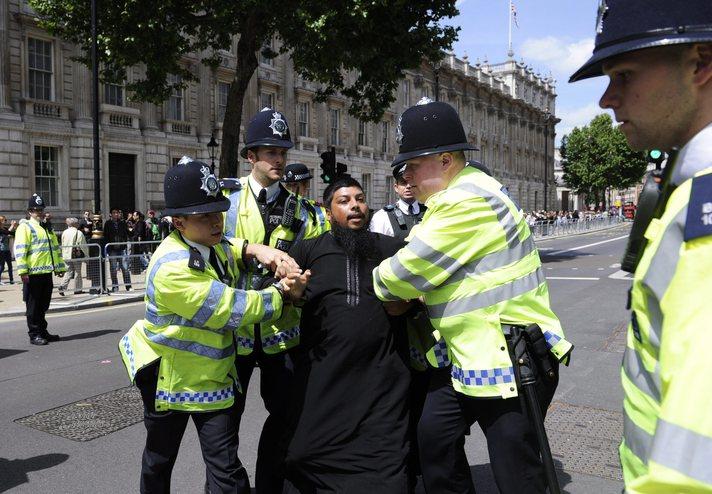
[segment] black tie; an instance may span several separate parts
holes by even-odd
[[[221,277],[223,273],[216,255],[214,248],[211,247],[210,250],[209,261],[211,265],[215,270],[219,277]]]
[[[414,213],[414,209],[413,204],[409,204],[408,207],[408,215],[413,215]]]
[[[266,189],[262,188],[260,191],[257,198],[257,202],[262,205],[265,205],[267,202],[267,197]]]

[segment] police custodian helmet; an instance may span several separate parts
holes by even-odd
[[[221,193],[219,183],[216,177],[212,174],[210,166],[203,162],[194,160],[188,157],[184,156],[176,165],[169,169],[164,178],[164,194],[166,207],[163,211],[163,215],[190,215],[228,211],[230,204],[229,199]]]
[[[592,57],[570,77],[569,83],[602,75],[602,64],[606,59],[621,54],[641,49],[674,44],[705,42],[712,42],[712,1],[706,0],[600,0],[596,25],[596,38]]]
[[[247,158],[247,150],[261,146],[268,146],[284,148],[288,149],[294,147],[291,139],[289,127],[287,123],[286,118],[283,114],[271,108],[265,107],[250,120],[247,127],[245,141],[245,147],[241,150],[240,154],[243,158]]]
[[[45,208],[45,204],[42,198],[38,194],[34,194],[29,198],[28,205],[28,210],[44,210]]]
[[[307,166],[301,163],[293,163],[285,166],[285,173],[281,181],[285,183],[294,183],[313,178]]]
[[[405,110],[399,119],[396,131],[399,145],[399,153],[390,166],[397,167],[407,160],[427,155],[460,150],[478,150],[478,148],[468,143],[461,121],[455,109],[447,103],[441,102],[434,102],[425,96],[415,105]]]

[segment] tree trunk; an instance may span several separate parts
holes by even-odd
[[[259,47],[258,32],[259,22],[258,15],[252,14],[241,23],[240,36],[237,47],[237,63],[235,77],[230,86],[224,118],[220,160],[220,177],[239,177],[239,145],[240,127],[245,95],[251,79],[258,66],[256,52]]]

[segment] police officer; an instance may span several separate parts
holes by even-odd
[[[548,343],[551,365],[555,367],[559,360],[567,360],[572,346],[564,337],[559,321],[549,306],[548,290],[537,251],[522,212],[506,194],[502,184],[479,169],[466,164],[464,150],[477,149],[468,143],[459,116],[450,105],[425,99],[403,113],[396,131],[400,149],[392,165],[407,164],[402,176],[410,185],[417,199],[425,202],[429,212],[424,221],[414,227],[407,246],[374,270],[374,288],[380,300],[389,301],[422,298],[427,308],[430,321],[442,340],[428,352],[428,360],[440,369],[433,373],[418,429],[420,460],[425,488],[428,493],[475,493],[464,449],[465,436],[473,422],[478,422],[487,439],[492,467],[499,490],[504,494],[545,492],[545,478],[535,434],[523,404],[507,342],[513,326],[539,325]],[[537,382],[537,390],[543,413],[553,396],[557,382],[556,378]]]
[[[21,220],[15,234],[15,255],[17,262],[17,269],[23,283],[23,299],[26,304],[26,316],[30,343],[34,345],[45,345],[49,342],[59,341],[60,336],[48,333],[45,315],[50,305],[53,287],[52,274],[61,277],[66,271],[66,266],[63,260],[56,236],[44,219],[45,203],[39,195],[33,194],[28,203],[28,220]]]
[[[390,236],[394,236],[402,240],[405,239],[414,225],[420,222],[425,212],[426,208],[417,201],[409,184],[403,179],[402,174],[404,166],[400,165],[393,168],[393,175],[395,179],[393,187],[394,191],[397,195],[398,199],[395,204],[388,204],[374,214],[371,220],[369,227],[370,231]]]
[[[305,201],[290,193],[279,181],[284,175],[287,150],[293,147],[288,124],[283,114],[271,108],[264,108],[251,119],[247,127],[245,148],[241,149],[241,156],[249,161],[252,167],[250,175],[239,179],[222,179],[223,193],[230,199],[230,206],[225,216],[224,230],[227,237],[239,237],[251,242],[272,246],[286,253],[294,242],[318,236],[328,228],[325,218],[316,210],[307,208]],[[237,368],[243,388],[247,389],[254,367],[259,364],[261,376],[261,392],[268,414],[259,442],[255,484],[258,493],[281,492],[283,479],[282,473],[283,455],[279,447],[286,422],[288,388],[292,378],[292,365],[287,350],[299,342],[299,310],[291,308],[275,323],[250,326],[238,340]],[[245,287],[258,286],[265,274],[261,266],[249,265]],[[244,401],[239,408],[244,411]]]
[[[310,182],[313,177],[309,169],[303,163],[291,163],[285,167],[284,175],[281,181],[286,189],[295,194],[302,197],[308,198],[310,187]]]
[[[207,487],[211,493],[250,493],[249,479],[237,456],[238,439],[236,394],[240,395],[240,384],[235,367],[235,344],[233,334],[239,327],[276,319],[291,295],[297,297],[309,275],[293,275],[259,291],[235,289],[245,263],[256,260],[273,268],[294,262],[285,254],[272,248],[238,239],[227,240],[222,236],[223,212],[229,208],[229,201],[220,192],[218,182],[206,163],[184,159],[167,172],[164,180],[165,214],[171,216],[176,228],[157,248],[147,269],[146,310],[144,319],[136,323],[120,341],[119,348],[130,378],[140,390],[144,405],[144,419],[147,435],[142,464],[141,493],[168,493],[171,473],[188,419],[193,418],[207,468]]]
[[[600,3],[596,25],[597,35],[592,57],[571,77],[571,82],[602,75],[609,76],[609,84],[599,103],[602,108],[612,109],[630,146],[635,150],[651,149],[674,150],[665,169],[662,184],[648,188],[653,200],[641,199],[632,231],[644,231],[639,250],[631,239],[626,257],[637,264],[629,300],[632,311],[621,376],[624,392],[624,437],[619,450],[627,493],[679,492],[692,493],[712,493],[712,361],[709,354],[712,347],[710,284],[712,277],[712,6],[708,0],[673,2],[666,0],[608,0]]]

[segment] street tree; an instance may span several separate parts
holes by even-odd
[[[560,150],[564,172],[563,178],[567,185],[578,194],[584,194],[589,198],[593,198],[597,204],[605,201],[605,191],[610,188],[622,189],[633,186],[640,181],[646,170],[647,162],[643,153],[631,150],[623,133],[614,124],[609,114],[600,114],[584,127],[573,129],[571,133],[562,138]]]
[[[103,81],[124,84],[132,99],[159,104],[167,99],[172,91],[199,80],[195,62],[217,69],[222,60],[221,50],[230,50],[233,40],[237,37],[235,74],[230,86],[224,118],[221,151],[221,170],[225,176],[237,176],[239,135],[244,97],[250,81],[258,66],[258,53],[270,59],[284,53],[291,57],[297,74],[318,84],[317,101],[324,101],[330,94],[339,93],[350,99],[349,113],[363,120],[378,121],[394,99],[393,93],[404,70],[418,67],[423,59],[437,61],[456,39],[459,28],[442,25],[441,21],[459,14],[454,0],[284,0],[277,2],[266,0],[165,0],[158,1],[118,0],[101,2],[98,10],[100,71]],[[85,64],[91,65],[90,2],[85,0],[28,0],[38,15],[40,25],[52,33],[80,45],[87,56],[78,58]],[[126,80],[127,68],[144,67],[144,76],[134,80]],[[279,53],[268,46],[271,39],[280,39]]]

